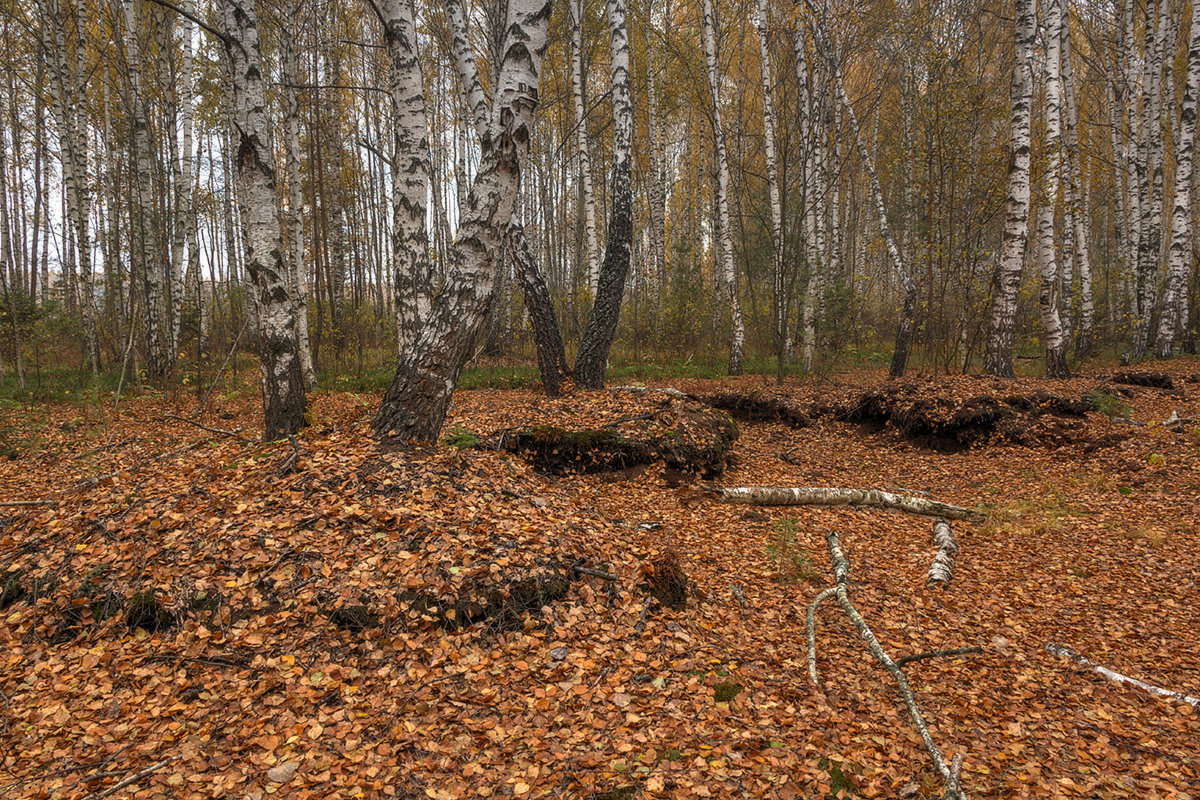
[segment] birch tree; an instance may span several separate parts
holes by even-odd
[[[241,213],[245,263],[257,300],[264,414],[264,435],[267,441],[297,433],[304,424],[306,392],[297,342],[295,315],[287,275],[276,195],[276,175],[271,127],[266,102],[266,89],[260,49],[256,0],[216,0],[231,78],[236,142],[236,177]]]
[[[1176,162],[1172,222],[1167,281],[1155,348],[1156,358],[1168,358],[1172,355],[1176,334],[1182,311],[1187,312],[1183,302],[1189,270],[1193,262],[1192,221],[1191,213],[1194,164],[1194,146],[1197,122],[1197,100],[1200,93],[1200,0],[1193,0],[1191,7],[1190,36],[1187,54],[1187,71],[1179,127],[1179,144],[1176,154]]]
[[[629,41],[624,0],[608,0],[607,7],[610,29],[612,98],[614,127],[612,175],[610,183],[610,211],[604,259],[601,267],[590,317],[581,342],[575,365],[575,379],[583,387],[596,389],[603,387],[605,369],[610,349],[615,336],[630,263],[630,251],[633,229],[632,151],[633,117],[630,77]]]
[[[298,351],[306,387],[311,388],[317,383],[310,341],[306,292],[307,271],[305,258],[302,175],[298,84],[301,82],[299,56],[295,44],[295,27],[292,35],[284,37],[283,50],[284,99],[285,157],[287,176],[287,220],[289,261],[288,280],[296,321]],[[297,3],[292,12],[293,27],[297,22],[303,3]]]
[[[984,364],[984,370],[1000,377],[1013,378],[1013,333],[1016,317],[1017,299],[1029,230],[1030,193],[1031,113],[1033,86],[1032,67],[1033,49],[1037,26],[1036,0],[1014,0],[1016,21],[1014,39],[1016,55],[1010,90],[1011,109],[1009,135],[1008,191],[1000,259],[995,275]]]
[[[577,154],[580,179],[580,202],[583,214],[584,252],[587,285],[593,293],[596,291],[600,268],[599,247],[597,236],[597,213],[592,178],[589,138],[587,130],[583,79],[582,30],[583,17],[582,0],[569,0],[571,20],[571,66],[572,94]]]
[[[1080,155],[1078,108],[1076,96],[1076,82],[1071,49],[1071,29],[1069,13],[1064,9],[1061,49],[1063,97],[1065,105],[1066,222],[1068,239],[1071,245],[1068,255],[1069,263],[1077,269],[1067,268],[1064,272],[1064,291],[1069,297],[1072,274],[1077,271],[1079,276],[1078,326],[1076,351],[1081,356],[1088,356],[1093,348],[1093,326],[1094,306],[1087,211],[1083,201],[1083,168]]]
[[[890,377],[901,377],[905,372],[915,324],[918,295],[918,288],[905,264],[901,251],[892,235],[883,193],[873,159],[867,149],[852,105],[846,93],[825,15],[814,7],[812,0],[806,0],[806,5],[817,17],[815,37],[827,63],[833,90],[845,114],[861,162],[867,176],[881,235],[902,288],[902,298],[894,350],[889,372]]]
[[[432,301],[430,312],[409,353],[402,355],[394,378],[373,421],[374,430],[406,440],[429,440],[437,436],[449,407],[452,393],[492,302],[495,285],[495,257],[508,228],[517,199],[520,176],[528,154],[542,63],[547,39],[550,4],[547,0],[508,0],[500,60],[495,75],[486,128],[480,142],[481,160],[466,206],[462,209],[458,233],[448,256],[445,284]]]
[[[1061,82],[1062,0],[1047,0],[1045,14],[1046,40],[1046,166],[1039,188],[1037,227],[1038,259],[1041,282],[1040,301],[1046,356],[1046,375],[1052,378],[1066,378],[1071,376],[1066,362],[1066,341],[1061,320],[1060,301],[1061,282],[1055,237],[1055,209],[1061,187],[1062,153],[1062,86]]]
[[[734,263],[729,204],[730,171],[720,105],[720,80],[715,38],[715,24],[712,0],[703,0],[702,21],[708,80],[712,99],[712,114],[711,119],[714,137],[716,166],[716,183],[714,187],[716,212],[716,252],[720,271],[723,275],[731,317],[732,332],[728,370],[730,375],[742,375],[742,367],[745,330],[739,301],[737,273]]]
[[[773,99],[773,79],[771,66],[768,27],[769,20],[766,0],[757,0],[755,22],[758,35],[763,102],[764,153],[766,162],[772,248],[772,272],[774,295],[774,330],[777,360],[777,381],[782,384],[784,377],[785,344],[787,321],[787,309],[784,280],[784,259],[783,212],[779,184]]]

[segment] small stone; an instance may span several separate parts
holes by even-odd
[[[272,768],[267,772],[267,776],[270,781],[277,783],[283,783],[289,781],[293,776],[296,771],[298,766],[297,762],[285,762]]]
[[[562,661],[566,659],[569,654],[568,648],[560,646],[550,650],[549,654],[552,660],[557,661]]]

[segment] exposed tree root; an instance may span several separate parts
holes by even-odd
[[[940,583],[943,588],[948,588],[952,577],[954,561],[958,550],[951,527],[945,519],[940,518],[934,521],[933,530],[933,537],[938,547],[934,562],[928,573],[928,580],[929,584]]]
[[[1136,688],[1163,699],[1186,703],[1194,707],[1200,707],[1200,698],[1162,688],[1121,674],[1093,662],[1067,646],[1052,642],[1045,645],[1046,650],[1052,654],[1060,657],[1067,658],[1103,676],[1116,683]]]
[[[759,505],[804,505],[866,507],[897,510],[914,514],[959,520],[983,518],[983,514],[975,510],[917,497],[896,494],[875,489],[831,488],[815,487],[751,487],[729,488],[706,487],[705,491],[714,492],[725,502]]]
[[[1174,389],[1174,381],[1171,375],[1165,373],[1123,370],[1113,372],[1111,378],[1114,383],[1152,388],[1167,389]]]
[[[727,412],[739,420],[757,422],[780,422],[795,428],[809,427],[812,423],[812,418],[802,408],[784,398],[771,396],[758,393],[718,392],[697,398],[712,406]]]

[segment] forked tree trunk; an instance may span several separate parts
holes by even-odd
[[[385,48],[388,56],[390,92],[395,111],[394,140],[395,155],[392,160],[392,250],[398,350],[402,359],[414,345],[430,307],[431,277],[426,211],[429,188],[430,161],[422,75],[417,47],[412,0],[383,0],[378,4],[383,18]]]
[[[304,425],[306,393],[297,344],[295,319],[289,287],[276,196],[276,179],[273,144],[259,41],[256,0],[217,0],[232,80],[236,145],[236,173],[243,229],[244,259],[257,300],[264,412],[264,438],[270,440],[294,434]]]
[[[438,434],[450,405],[452,393],[491,305],[495,280],[495,257],[508,228],[517,199],[520,175],[528,153],[550,12],[548,0],[509,0],[502,59],[496,72],[490,117],[481,140],[481,162],[466,207],[462,209],[458,235],[449,254],[445,284],[434,299],[429,316],[410,352],[401,357],[397,372],[372,423],[375,431],[406,440],[431,440]],[[478,85],[477,79],[464,85]]]
[[[989,331],[984,360],[984,370],[1000,377],[1013,378],[1013,340],[1018,294],[1029,231],[1031,131],[1031,112],[1033,85],[1032,72],[1033,47],[1037,29],[1036,0],[1015,0],[1016,26],[1014,35],[1016,56],[1010,91],[1011,109],[1010,117],[1008,194],[1000,260],[995,276],[990,316]]]
[[[1061,188],[1062,150],[1062,117],[1061,52],[1062,0],[1048,0],[1045,14],[1046,36],[1046,171],[1039,184],[1040,191],[1038,215],[1038,254],[1041,279],[1040,306],[1045,339],[1047,378],[1066,378],[1071,376],[1066,361],[1066,341],[1061,320],[1060,301],[1061,282],[1055,237],[1055,208]]]
[[[1191,213],[1194,160],[1194,145],[1197,122],[1197,98],[1200,93],[1200,0],[1192,0],[1186,81],[1179,128],[1179,145],[1176,155],[1176,168],[1171,240],[1167,282],[1155,349],[1156,358],[1169,358],[1173,352],[1175,339],[1182,312],[1186,315],[1185,295],[1189,268],[1192,263],[1192,220]]]
[[[591,315],[580,345],[575,367],[575,381],[587,388],[598,389],[603,387],[605,369],[610,349],[615,336],[630,263],[630,247],[632,239],[632,143],[633,121],[629,65],[630,59],[624,0],[607,0],[611,39],[611,73],[614,126],[613,167],[610,189],[610,209],[607,241]]]
[[[703,0],[703,30],[708,79],[712,98],[712,122],[715,144],[717,180],[714,188],[716,211],[716,236],[718,271],[722,274],[731,314],[732,331],[728,372],[731,376],[743,373],[743,354],[745,331],[739,300],[737,274],[734,263],[729,203],[730,171],[720,105],[719,76],[715,37],[715,24],[712,0]]]

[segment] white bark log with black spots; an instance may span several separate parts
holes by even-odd
[[[926,499],[873,489],[806,487],[732,487],[713,489],[724,502],[769,506],[805,505],[837,507],[866,507],[896,510],[914,514],[958,520],[981,518],[983,515],[975,510]]]
[[[218,0],[217,9],[224,36],[233,92],[236,179],[242,224],[244,260],[257,301],[264,412],[264,436],[268,441],[297,433],[304,424],[306,393],[298,350],[292,296],[289,290],[277,202],[273,144],[259,42],[256,0]]]

